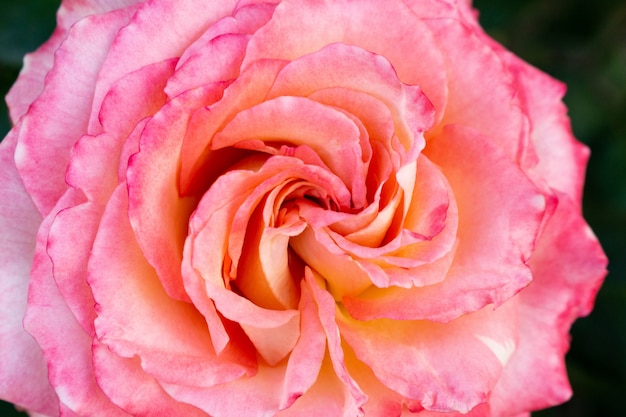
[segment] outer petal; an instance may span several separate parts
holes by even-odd
[[[607,260],[595,237],[582,218],[577,204],[564,195],[559,193],[559,202],[556,210],[546,227],[529,262],[534,276],[533,282],[517,296],[520,304],[520,326],[519,346],[492,395],[494,414],[521,412],[530,409],[540,409],[566,401],[571,395],[563,356],[569,347],[569,328],[577,317],[588,314],[591,310],[595,296],[606,273]]]
[[[141,8],[126,27],[121,30],[110,50],[106,61],[103,65],[98,80],[94,97],[94,106],[98,108],[108,90],[117,79],[146,65],[176,57],[180,57],[185,48],[197,38],[212,24],[220,18],[231,13],[235,5],[235,0],[228,0],[208,3],[201,0],[185,0],[181,1],[167,0],[153,0],[142,4]],[[95,125],[94,114],[89,125]]]
[[[570,199],[580,207],[582,200],[582,195],[586,163],[589,156],[589,149],[584,145],[576,140],[572,134],[570,121],[567,115],[567,110],[561,99],[565,92],[565,86],[547,75],[516,58],[511,53],[506,53],[506,57],[516,75],[524,106],[531,123],[531,140],[538,159],[538,164],[528,169],[529,175],[538,183],[545,183],[551,188],[568,195]]]
[[[92,367],[91,338],[81,327],[63,299],[53,278],[51,261],[46,252],[47,237],[51,221],[57,210],[55,209],[42,225],[37,236],[37,247],[31,275],[28,298],[28,307],[24,321],[25,328],[33,335],[42,349],[48,365],[49,379],[59,398],[61,415],[94,415],[101,413],[112,416],[129,416],[110,402],[96,383]],[[66,201],[59,201],[59,207],[66,207]]]
[[[71,147],[85,133],[92,107],[93,90],[100,67],[117,31],[128,22],[134,10],[129,8],[119,10],[103,15],[92,15],[75,24],[65,40],[55,54],[55,65],[46,78],[46,85],[43,92],[32,105],[23,121],[15,156],[17,165],[26,187],[41,213],[45,215],[50,211],[67,187],[64,178]],[[91,40],[86,47],[85,39]]]
[[[46,365],[40,348],[30,335],[24,330],[22,322],[26,309],[29,274],[34,254],[36,236],[41,220],[39,213],[25,190],[13,161],[13,154],[16,142],[16,133],[14,129],[0,145],[0,202],[0,238],[0,335],[0,397],[17,405],[28,409],[50,415],[58,414],[58,400],[48,382]],[[21,380],[27,380],[28,384],[14,383]]]
[[[448,92],[448,102],[442,122],[428,135],[437,136],[447,124],[460,124],[473,127],[488,137],[502,149],[509,158],[516,159],[528,135],[526,121],[516,89],[513,76],[509,73],[506,63],[471,29],[455,19],[433,19],[426,21],[435,34],[437,43],[442,50],[446,60]]]
[[[72,0],[63,1],[57,14],[57,26],[51,38],[34,52],[25,56],[24,65],[16,82],[12,87],[6,98],[10,111],[11,118],[15,123],[27,110],[44,88],[45,76],[52,67],[54,62],[54,54],[74,23],[88,15],[104,13],[120,8],[131,6],[141,0],[97,0],[90,1]]]
[[[166,99],[162,90],[165,76],[172,72],[175,62],[165,62],[146,67],[125,77],[112,88],[106,98],[101,113],[101,119],[106,132],[94,137],[85,135],[73,147],[65,181],[72,187],[66,192],[65,200],[68,206],[57,215],[50,229],[47,251],[53,262],[55,280],[63,297],[81,325],[90,335],[94,335],[93,324],[95,317],[93,296],[86,282],[87,261],[106,201],[117,185],[118,175],[112,167],[118,166],[125,140],[134,123],[153,112]],[[123,112],[127,119],[120,120],[115,112]],[[74,256],[66,256],[70,252]]]

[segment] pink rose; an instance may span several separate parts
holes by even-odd
[[[353,1],[347,0],[150,0],[64,0],[58,15],[58,28],[47,43],[26,58],[24,69],[8,97],[14,126],[0,147],[0,316],[0,396],[38,416],[409,416],[529,416],[528,412],[565,401],[571,394],[563,361],[571,322],[590,311],[605,272],[606,257],[581,215],[581,196],[588,149],[573,139],[563,103],[564,86],[512,55],[482,32],[468,0]]]

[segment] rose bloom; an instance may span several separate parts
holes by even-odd
[[[605,272],[606,258],[581,214],[581,196],[588,149],[574,139],[562,100],[564,86],[512,55],[482,32],[469,1],[437,0],[214,0],[65,0],[58,13],[58,27],[48,42],[26,59],[23,71],[7,98],[14,126],[0,147],[0,397],[37,416],[423,416],[528,416],[530,411],[561,403],[571,396],[564,363],[572,321],[589,313]]]

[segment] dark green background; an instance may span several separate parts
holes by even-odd
[[[575,135],[593,149],[588,171],[584,205],[585,216],[599,237],[610,259],[610,273],[598,297],[594,312],[587,318],[579,320],[572,329],[573,341],[567,360],[575,396],[566,405],[533,414],[537,417],[617,417],[626,415],[626,261],[626,2],[619,0],[475,0],[475,6],[480,10],[482,23],[489,33],[518,55],[568,84],[568,93],[565,100],[569,108]],[[0,21],[0,95],[4,95],[17,76],[24,53],[33,50],[47,38],[54,28],[54,13],[60,1],[54,0],[4,0],[1,6]],[[0,110],[0,138],[10,127],[4,102]],[[10,405],[0,402],[0,416],[18,416]]]

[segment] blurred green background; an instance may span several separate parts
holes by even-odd
[[[626,1],[618,0],[475,0],[474,4],[480,11],[481,23],[490,34],[519,56],[568,84],[568,91],[565,101],[569,108],[575,134],[592,149],[592,155],[589,164],[584,204],[585,216],[598,236],[610,259],[610,273],[598,297],[594,312],[589,317],[577,321],[572,330],[573,340],[567,359],[574,395],[573,399],[564,405],[532,414],[536,417],[613,417],[626,416],[624,401],[626,397]],[[18,75],[24,53],[33,50],[49,36],[55,25],[54,15],[59,0],[3,0],[0,18],[0,95],[4,96]],[[10,126],[4,101],[0,109],[0,137],[4,136]],[[11,405],[0,402],[0,417],[25,415],[15,411]]]

